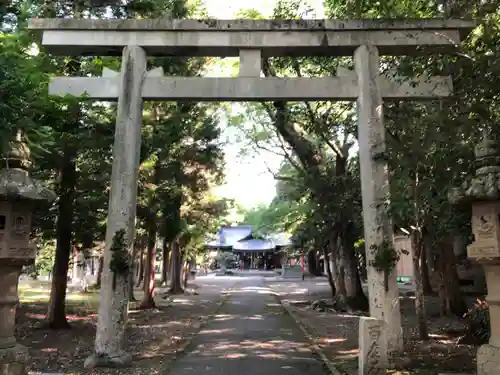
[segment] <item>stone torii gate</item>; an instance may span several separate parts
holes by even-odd
[[[117,277],[117,289],[113,291],[108,280],[112,277],[109,265],[111,258],[110,246],[117,230],[125,229],[129,245],[133,243],[142,111],[142,100],[247,101],[281,100],[288,101],[336,100],[357,101],[363,213],[367,259],[367,265],[375,258],[375,248],[392,239],[392,226],[384,205],[389,195],[387,162],[377,156],[386,150],[381,100],[426,99],[450,95],[452,81],[447,77],[434,77],[419,81],[416,86],[379,75],[379,55],[402,55],[419,53],[419,46],[435,52],[452,51],[461,41],[462,37],[474,27],[473,22],[458,20],[433,20],[393,21],[365,20],[353,21],[319,20],[98,20],[32,19],[29,29],[43,31],[42,44],[52,53],[60,55],[122,55],[121,73],[115,75],[106,70],[102,77],[56,77],[50,84],[50,93],[58,95],[87,95],[88,99],[119,100],[113,154],[113,164],[103,278],[94,356],[87,361],[88,366],[110,363],[118,364],[130,361],[122,346],[128,303],[126,277]],[[360,356],[360,367],[384,367],[387,363],[387,351],[398,351],[403,347],[398,292],[395,273],[389,277],[389,288],[385,288],[384,276],[368,265],[368,280],[371,321],[365,326],[378,328],[368,343],[361,342],[361,346],[375,347],[376,356]],[[197,56],[240,57],[240,76],[235,78],[165,77],[157,70],[146,73],[147,56]],[[271,56],[354,56],[355,71],[340,69],[335,77],[299,78],[261,78],[261,59]]]

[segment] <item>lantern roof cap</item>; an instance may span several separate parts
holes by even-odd
[[[453,188],[449,191],[448,196],[449,201],[453,204],[457,204],[471,203],[481,201],[493,201],[500,200],[500,151],[498,145],[498,141],[492,138],[491,134],[488,130],[484,130],[482,137],[474,149],[474,153],[475,159],[474,163],[476,168],[474,176],[466,180],[461,186]]]
[[[18,199],[39,201],[43,200],[52,201],[56,199],[55,193],[48,189],[39,181],[33,178],[29,174],[29,168],[31,167],[30,156],[30,150],[27,144],[23,141],[21,132],[17,131],[15,137],[7,143],[0,158],[0,197],[9,200],[14,200]]]

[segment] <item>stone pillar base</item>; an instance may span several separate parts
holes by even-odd
[[[0,374],[5,375],[28,375],[27,366],[29,362],[29,356],[28,349],[22,345],[18,344],[13,347],[0,349]]]
[[[132,360],[132,356],[128,353],[124,352],[120,352],[112,356],[108,355],[103,355],[93,354],[86,359],[84,363],[84,368],[89,370],[100,367],[115,368],[121,368],[130,366]]]
[[[500,348],[493,346],[489,344],[486,344],[481,346],[478,350],[477,355],[477,375],[496,375],[500,374]]]

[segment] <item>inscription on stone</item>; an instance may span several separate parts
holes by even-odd
[[[494,215],[481,215],[479,216],[473,216],[473,226],[474,232],[477,237],[477,240],[484,239],[490,239],[494,237],[495,226]]]
[[[500,373],[500,349],[494,346],[489,344],[485,344],[480,347],[477,353],[477,375],[495,375]]]
[[[492,244],[479,244],[475,243],[467,246],[468,257],[477,259],[482,258],[493,258],[500,257],[500,251],[499,247]]]
[[[377,372],[375,370],[379,368],[380,364],[380,347],[379,342],[381,334],[381,327],[376,325],[372,325],[368,333],[370,341],[369,349],[367,355],[367,363],[369,367],[367,373],[370,374]]]
[[[34,248],[20,248],[18,249],[11,249],[13,252],[13,256],[16,256],[20,258],[34,258],[36,254]]]
[[[34,259],[36,255],[36,249],[34,248],[28,248],[30,247],[24,248],[11,247],[9,248],[2,248],[0,251],[0,258],[24,259]]]
[[[387,354],[387,335],[385,322],[374,318],[362,318],[360,321],[359,336],[360,349],[359,362],[359,375],[378,375],[385,374],[388,365]]]

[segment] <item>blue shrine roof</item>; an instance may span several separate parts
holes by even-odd
[[[252,227],[250,226],[241,225],[239,226],[229,226],[221,227],[217,235],[217,239],[207,242],[205,246],[210,249],[219,249],[232,250],[236,252],[253,252],[272,251],[276,249],[292,245],[292,239],[287,233],[276,233],[271,235],[266,238],[253,238]]]
[[[234,252],[257,252],[270,251],[275,250],[276,246],[273,241],[269,240],[259,239],[251,239],[247,240],[240,241],[234,244],[232,248]]]
[[[232,247],[237,242],[251,237],[252,233],[252,226],[228,226],[226,227],[221,227],[218,232],[217,239],[209,242],[206,245],[207,247],[216,248]]]

